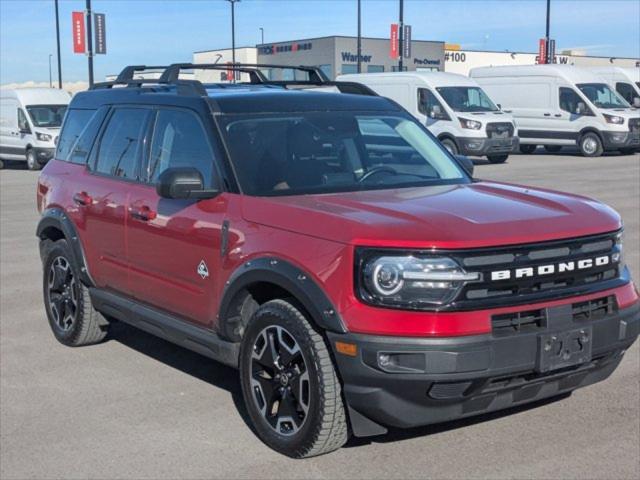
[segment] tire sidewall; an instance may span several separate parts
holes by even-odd
[[[598,135],[592,132],[588,132],[583,135],[580,138],[579,148],[582,155],[586,157],[597,157],[603,154],[603,150],[602,141]],[[591,153],[587,152],[584,148],[584,144],[586,140],[592,138],[597,142],[597,147],[595,151]]]
[[[242,339],[240,354],[240,378],[245,405],[253,427],[260,438],[272,448],[288,456],[297,456],[305,451],[312,443],[321,427],[321,378],[317,355],[313,346],[313,342],[298,319],[284,311],[270,306],[256,310]],[[254,344],[259,333],[269,326],[282,326],[294,337],[300,348],[309,374],[310,390],[310,404],[306,420],[298,432],[290,436],[278,435],[266,422],[256,407],[250,382],[251,374],[251,358]]]
[[[508,159],[509,155],[493,155],[487,157],[488,161],[492,164],[500,164],[505,163]]]
[[[37,170],[39,169],[39,165],[34,151],[30,148],[31,149],[28,149],[26,153],[26,157],[27,165],[29,170]]]
[[[453,155],[457,155],[459,154],[459,150],[457,146],[454,141],[448,138],[443,138],[440,142],[446,150]]]

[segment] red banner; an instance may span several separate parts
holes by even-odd
[[[86,51],[85,19],[85,15],[84,12],[72,12],[72,20],[73,42],[73,49],[74,53],[85,53]]]
[[[390,57],[393,59],[398,59],[400,53],[399,50],[399,45],[398,41],[399,33],[399,24],[391,24],[390,43]]]
[[[538,64],[546,64],[547,62],[547,46],[546,39],[543,38],[539,40]]]

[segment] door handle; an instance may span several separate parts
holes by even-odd
[[[157,217],[157,213],[149,208],[147,205],[139,207],[130,207],[129,212],[132,218],[142,221],[148,221],[153,220]]]
[[[74,193],[73,199],[74,203],[80,206],[86,206],[91,205],[93,201],[91,196],[90,196],[84,191],[82,191],[75,194]]]
[[[555,116],[554,117],[558,118],[562,117],[562,114],[558,113],[553,115]]]
[[[551,114],[549,113],[544,113],[544,116],[547,117],[551,116]]]

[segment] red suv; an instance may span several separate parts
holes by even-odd
[[[292,457],[314,456],[340,448],[351,433],[357,436],[380,435],[389,427],[406,428],[480,414],[562,394],[609,377],[640,332],[640,299],[622,259],[622,221],[615,211],[591,199],[551,191],[473,179],[469,160],[451,156],[436,139],[401,107],[358,84],[327,81],[319,69],[302,67],[306,81],[268,80],[261,71],[277,66],[241,65],[233,68],[248,81],[208,85],[179,79],[180,69],[228,70],[228,66],[183,64],[168,66],[159,80],[132,80],[137,67],[127,67],[116,80],[75,96],[68,109],[55,156],[41,173],[36,198],[42,217],[37,229],[44,268],[43,282],[46,313],[57,340],[74,347],[104,340],[110,321],[123,321],[238,369],[247,409],[258,436],[271,447]]]

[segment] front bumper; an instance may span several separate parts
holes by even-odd
[[[640,301],[632,306],[607,314],[594,321],[576,320],[571,313],[571,305],[549,308],[545,326],[532,331],[522,331],[511,334],[493,334],[474,336],[424,339],[328,333],[343,383],[353,431],[356,436],[367,436],[385,433],[388,426],[406,428],[442,422],[494,411],[558,395],[605,379],[616,369],[625,351],[636,339],[640,330]],[[580,363],[564,367],[561,362],[550,368],[544,350],[547,338],[566,338],[567,333],[583,330],[589,333],[590,345],[588,354],[579,358]],[[353,357],[337,353],[335,341],[357,344],[357,355]],[[386,355],[389,362],[380,361]]]
[[[501,138],[462,137],[457,139],[461,154],[469,156],[484,156],[508,154],[516,151],[519,147],[519,139],[516,135],[515,137]]]
[[[54,157],[55,153],[55,148],[39,147],[34,147],[33,150],[35,154],[37,162],[43,165],[45,164]]]
[[[605,150],[612,150],[636,148],[640,149],[640,133],[636,132],[618,132],[607,131],[603,132],[603,146]]]

